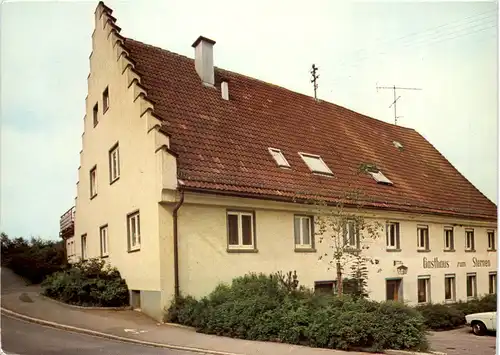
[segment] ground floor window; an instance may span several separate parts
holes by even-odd
[[[449,275],[445,275],[445,300],[448,301],[455,301],[456,296],[456,290],[455,277],[454,273]]]
[[[402,299],[402,280],[400,279],[392,279],[390,280],[386,280],[386,300],[390,300],[397,301],[401,299]]]
[[[425,303],[430,302],[430,276],[420,276],[419,275],[417,284],[418,288],[417,293],[418,291],[418,303]]]
[[[87,258],[87,235],[85,234],[81,236],[81,251],[82,249],[81,256],[82,260],[86,260]]]
[[[496,293],[497,285],[497,273],[495,272],[490,272],[489,275],[489,293],[492,294]]]
[[[331,294],[336,292],[336,281],[316,281],[314,285],[314,291],[317,293],[327,293]]]
[[[473,298],[477,297],[477,284],[476,273],[468,273],[467,276],[467,282],[466,286],[467,290],[467,297],[469,298]]]

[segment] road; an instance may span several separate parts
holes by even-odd
[[[2,315],[1,320],[1,341],[2,349],[6,354],[13,355],[91,355],[97,354],[116,355],[135,355],[139,354],[150,355],[195,355],[196,353],[144,346],[105,339],[43,326],[8,317]]]

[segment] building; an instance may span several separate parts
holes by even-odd
[[[195,60],[122,36],[110,9],[101,2],[96,9],[80,161],[73,235],[67,236],[69,260],[101,256],[118,268],[131,290],[131,303],[159,320],[164,309],[177,293],[199,297],[207,294],[219,283],[247,273],[297,270],[300,282],[304,286],[330,289],[334,286],[335,270],[328,270],[326,261],[319,258],[329,246],[319,242],[313,231],[316,219],[305,199],[317,196],[333,205],[349,189],[363,192],[362,209],[354,209],[354,201],[348,201],[345,207],[381,224],[384,230],[365,253],[378,261],[369,267],[368,287],[374,300],[396,299],[417,302],[450,302],[496,291],[496,207],[453,167],[427,140],[414,130],[382,122],[336,105],[213,66],[214,41],[200,36],[194,43]],[[354,173],[364,166],[363,173]]]

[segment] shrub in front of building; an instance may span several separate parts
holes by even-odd
[[[297,278],[278,275],[249,274],[233,280],[230,285],[220,285],[208,296],[199,300],[189,297],[179,297],[166,312],[166,321],[195,327],[199,332],[252,340],[271,341],[335,349],[380,351],[384,349],[400,349],[427,350],[426,329],[423,317],[413,308],[397,302],[377,302],[358,297],[345,296],[337,297],[331,294],[317,294],[298,285]]]
[[[117,269],[105,264],[104,260],[95,258],[73,264],[69,269],[55,273],[46,278],[42,284],[43,294],[54,299],[70,304],[82,306],[109,307],[118,307],[127,306],[129,302],[129,294],[127,285]]]

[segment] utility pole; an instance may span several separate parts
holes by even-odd
[[[397,119],[402,117],[404,116],[397,116],[397,101],[402,97],[397,95],[396,91],[399,90],[423,90],[420,88],[416,88],[398,87],[394,85],[392,86],[378,86],[378,83],[376,87],[378,93],[379,88],[380,89],[389,89],[393,90],[394,101],[392,103],[389,107],[390,109],[393,105],[394,107],[394,115],[395,125],[397,125]]]
[[[319,68],[314,65],[316,64],[312,64],[312,68],[310,72],[312,76],[311,83],[313,83],[314,91],[314,97],[316,101],[317,99],[317,90],[318,86],[317,79],[319,78],[319,74],[316,74]]]

